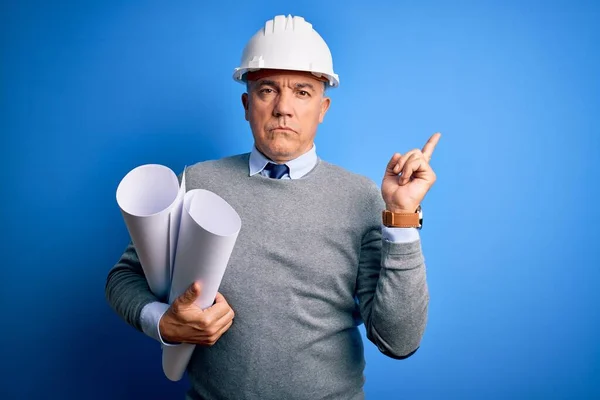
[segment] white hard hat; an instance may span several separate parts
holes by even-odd
[[[279,15],[272,19],[267,21],[264,27],[257,32],[249,41],[244,49],[239,67],[234,70],[233,78],[239,82],[245,82],[245,73],[263,69],[273,69],[303,71],[311,72],[314,76],[326,78],[330,87],[338,87],[340,78],[334,73],[331,53],[326,43],[322,38],[303,17]]]

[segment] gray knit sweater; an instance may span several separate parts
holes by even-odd
[[[408,357],[418,348],[426,325],[428,300],[425,265],[419,241],[401,244],[388,242],[381,237],[381,212],[384,206],[379,189],[372,181],[321,160],[311,172],[299,180],[273,180],[258,174],[250,177],[248,173],[248,153],[219,160],[199,163],[186,170],[186,189],[202,188],[215,192],[232,205],[242,218],[242,227],[221,285],[220,290],[236,313],[233,325],[213,347],[197,346],[187,370],[191,385],[187,399],[311,399],[363,399],[364,367],[363,344],[357,326],[364,321],[368,338],[386,355],[396,358]],[[107,277],[106,298],[116,312],[140,331],[140,312],[145,305],[156,300],[148,288],[134,248],[130,245]]]

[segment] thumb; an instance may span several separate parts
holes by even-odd
[[[196,299],[200,296],[201,291],[201,287],[200,283],[196,281],[192,283],[182,295],[178,299],[181,305],[189,305],[193,304]]]

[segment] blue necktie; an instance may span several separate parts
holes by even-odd
[[[275,164],[270,162],[265,166],[264,170],[268,172],[268,176],[271,178],[275,179],[279,179],[284,175],[287,173],[289,174],[289,169],[287,165],[285,164]]]

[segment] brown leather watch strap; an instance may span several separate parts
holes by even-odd
[[[382,215],[383,225],[388,227],[407,228],[413,227],[414,228],[420,228],[421,226],[420,216],[418,210],[414,213],[395,213],[388,210],[383,210]]]

